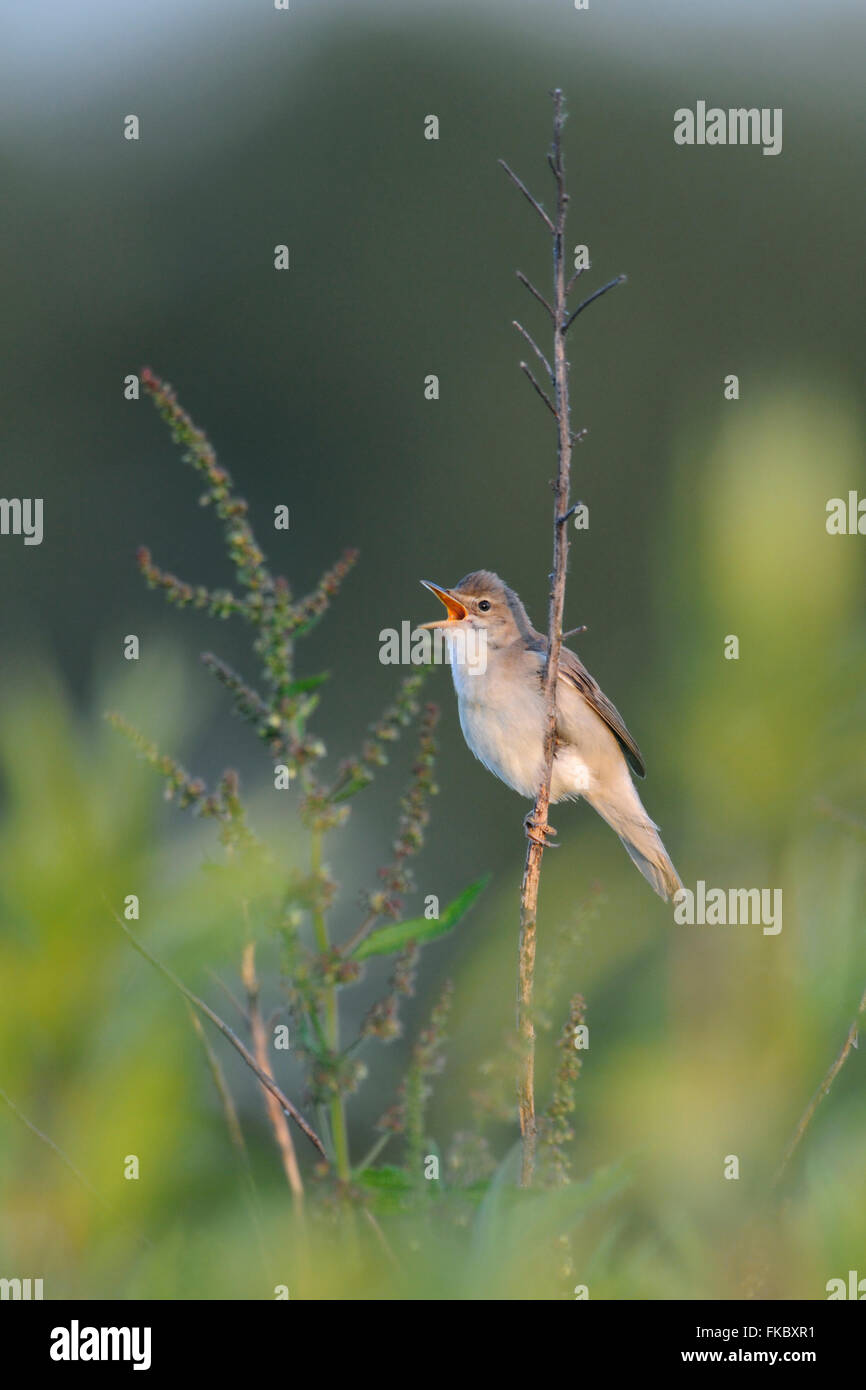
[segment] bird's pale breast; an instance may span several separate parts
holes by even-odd
[[[468,746],[477,758],[504,783],[528,799],[535,798],[542,778],[545,723],[545,703],[538,676],[540,664],[534,654],[523,651],[514,655],[508,651],[489,653],[485,673],[471,674],[464,665],[454,662],[452,668],[462,730]],[[590,785],[590,773],[577,747],[570,745],[559,749],[554,765],[551,792],[553,801],[579,796]]]

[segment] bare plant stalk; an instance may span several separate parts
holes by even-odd
[[[273,1080],[268,1072],[260,1067],[256,1060],[230,1027],[202,1000],[186,987],[175,974],[148,951],[129,930],[116,912],[112,912],[115,922],[126,935],[134,949],[163,975],[184,997],[196,1009],[211,1021],[231,1044],[258,1078],[262,1085],[275,1097],[284,1113],[293,1120],[323,1157],[327,1159],[327,1153],[320,1138],[289,1099],[284,1094]]]
[[[341,1093],[336,1092],[329,1106],[337,1176],[343,1182],[348,1182],[350,1177],[350,1163],[344,1101]],[[332,982],[327,988],[325,996],[325,1020],[327,1044],[335,1058],[340,1051],[339,1005],[336,984]],[[313,927],[318,948],[325,955],[331,950],[325,912],[317,905],[313,912]],[[311,866],[314,876],[319,876],[322,866],[322,832],[315,828],[312,833]]]
[[[242,958],[242,978],[247,997],[247,1002],[254,1056],[262,1071],[272,1076],[268,1054],[267,1036],[259,1005],[259,985],[255,964],[255,943],[251,940],[245,945]],[[296,1209],[300,1214],[303,1204],[304,1191],[292,1137],[282,1108],[272,1093],[263,1087],[263,1093],[267,1113],[281,1156],[284,1169]]]
[[[191,1024],[202,1046],[213,1081],[222,1106],[231,1141],[245,1165],[248,1166],[247,1150],[236,1107],[227,1083],[223,1069],[213,1049],[197,1014],[191,1004],[187,1003],[187,1009]]]
[[[566,285],[565,262],[565,234],[568,202],[562,146],[564,117],[562,92],[558,89],[553,92],[554,117],[552,150],[548,160],[556,183],[556,208],[551,218],[502,160],[506,172],[537,212],[552,234],[553,264],[553,296],[550,304],[519,271],[517,276],[546,310],[553,325],[553,354],[552,367],[525,329],[515,324],[546,369],[553,391],[553,403],[539,386],[525,362],[520,366],[556,418],[558,467],[554,487],[553,566],[549,598],[548,647],[543,679],[546,713],[543,778],[528,826],[528,845],[521,890],[517,1023],[521,1047],[518,1097],[522,1147],[521,1185],[530,1186],[534,1171],[537,1135],[534,1092],[535,1034],[532,1012],[533,985],[536,949],[537,910],[541,865],[549,823],[550,786],[556,739],[556,694],[562,636],[568,552],[568,532],[571,458],[574,435],[571,429],[566,334],[576,314],[591,301],[587,299],[570,317],[566,299],[573,280]],[[619,276],[590,299],[623,281]]]
[[[864,991],[855,1017],[850,1026],[847,1037],[840,1052],[823,1079],[800,1119],[773,1180],[773,1188],[779,1184],[792,1157],[799,1145],[819,1105],[829,1092],[833,1082],[845,1063],[852,1049],[858,1046],[860,1020],[866,1013],[866,991]]]

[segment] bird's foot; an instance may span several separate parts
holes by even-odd
[[[550,848],[559,847],[558,842],[545,840],[545,836],[558,834],[555,828],[548,824],[543,829],[534,821],[530,811],[524,819],[523,823],[526,836],[529,840],[543,848]]]

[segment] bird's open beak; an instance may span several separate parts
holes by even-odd
[[[430,629],[443,628],[454,622],[458,622],[467,616],[468,610],[451,592],[429,581],[420,581],[422,585],[437,597],[447,609],[448,618],[419,625],[423,629]]]

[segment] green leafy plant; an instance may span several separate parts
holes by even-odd
[[[288,1012],[305,1072],[306,1094],[300,1106],[316,1110],[318,1130],[281,1090],[273,1074],[268,1033],[260,1012],[251,901],[247,889],[237,899],[244,926],[241,969],[252,1052],[223,1020],[138,942],[125,924],[119,923],[144,955],[228,1039],[259,1078],[289,1184],[299,1205],[305,1188],[288,1121],[292,1120],[315,1145],[343,1195],[354,1193],[345,1100],[358,1088],[368,1071],[354,1049],[367,1038],[387,1042],[400,1035],[399,999],[412,992],[421,947],[456,927],[475,902],[487,880],[471,884],[435,918],[402,918],[405,898],[416,889],[410,862],[423,845],[434,783],[436,706],[420,702],[424,672],[407,677],[384,714],[369,730],[358,754],[342,763],[330,779],[324,775],[325,743],[310,727],[327,674],[297,675],[296,645],[323,618],[358,556],[347,550],[307,596],[295,600],[285,577],[272,575],[249,521],[247,504],[236,492],[207,437],[181,408],[171,387],[145,368],[140,379],[185,457],[204,483],[201,505],[212,507],[220,523],[237,584],[233,590],[192,585],[157,567],[148,549],[138,550],[139,569],[150,587],[162,590],[169,603],[224,619],[236,617],[248,625],[260,671],[260,690],[211,652],[202,655],[204,665],[231,695],[235,713],[253,728],[284,787],[297,789],[299,816],[308,836],[308,871],[283,871],[250,824],[236,771],[226,770],[213,790],[115,712],[107,717],[165,782],[165,795],[183,809],[217,822],[227,861],[269,870],[263,881],[275,885],[255,905],[255,914],[280,941]],[[402,731],[415,722],[419,743],[408,787],[401,800],[392,861],[379,871],[379,886],[364,893],[360,924],[348,940],[337,943],[331,939],[330,914],[339,890],[322,856],[326,838],[346,824],[354,798],[370,785]],[[422,1147],[424,1106],[441,1048],[449,989],[434,1011],[432,1023],[415,1049],[399,1103],[384,1122],[373,1152],[375,1158],[392,1133],[406,1131],[407,1166],[418,1167]],[[340,995],[360,979],[366,959],[387,954],[398,956],[387,996],[368,1011],[357,1037],[347,1046],[341,1037]],[[208,1058],[234,1139],[239,1125],[220,1066],[209,1047]]]

